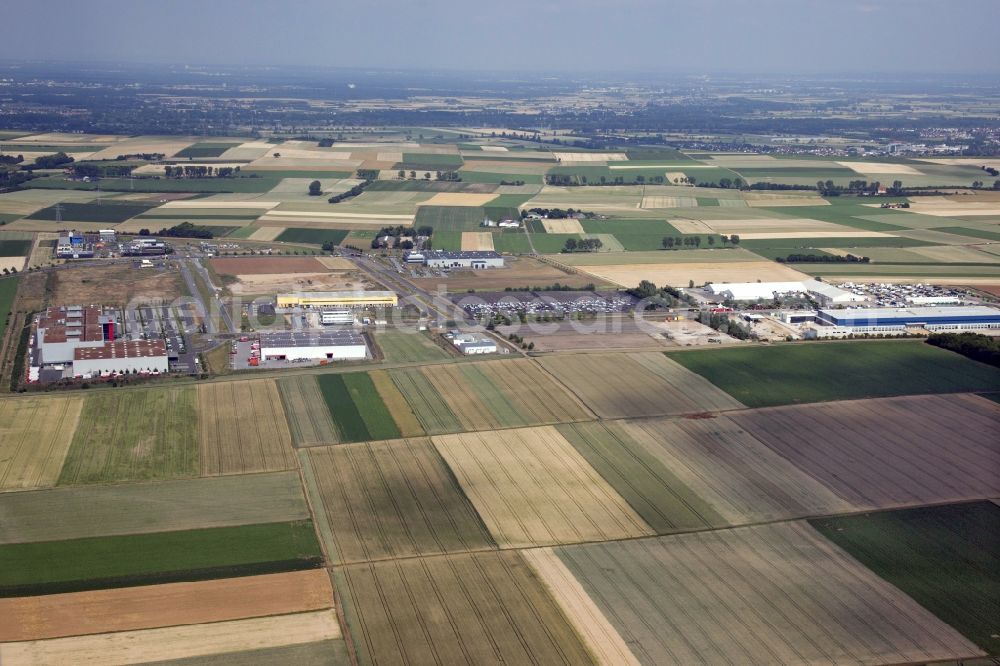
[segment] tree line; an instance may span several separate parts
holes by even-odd
[[[971,359],[1000,368],[1000,339],[980,334],[969,332],[963,333],[942,333],[930,335],[926,340],[929,344],[958,353]]]
[[[775,260],[779,263],[870,263],[870,258],[866,256],[856,256],[852,254],[838,255],[790,254],[784,257],[776,257]]]
[[[680,246],[699,248],[702,243],[702,237],[697,235],[676,236],[664,236],[661,242],[662,248],[669,250],[682,247]],[[740,237],[736,234],[730,235],[720,235],[719,237],[724,247],[730,244],[736,247],[740,242]],[[716,241],[716,236],[710,235],[706,237],[707,243],[710,247],[715,245]]]

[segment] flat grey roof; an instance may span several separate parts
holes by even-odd
[[[938,317],[947,316],[956,317],[995,316],[1000,315],[1000,309],[984,306],[932,307],[912,306],[914,307],[890,308],[861,308],[839,309],[820,309],[820,313],[841,318],[846,317],[888,318],[897,317]]]
[[[501,255],[495,251],[433,251],[424,254],[427,259],[438,259],[442,258],[449,259],[456,259],[460,258],[469,259],[496,258],[500,258]]]
[[[298,331],[264,332],[260,334],[261,346],[265,348],[272,347],[307,347],[330,346],[353,346],[366,344],[363,336],[350,330],[317,330],[315,331]]]

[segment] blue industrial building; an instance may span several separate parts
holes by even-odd
[[[956,307],[867,308],[863,309],[828,309],[818,310],[816,322],[828,325],[848,328],[881,330],[911,327],[921,327],[931,330],[968,330],[990,328],[1000,328],[1000,309],[984,306],[962,306]]]

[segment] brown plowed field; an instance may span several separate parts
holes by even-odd
[[[1000,496],[1000,405],[976,396],[957,394],[836,402],[762,409],[735,414],[732,419],[788,460],[816,478],[859,508],[886,507]]]
[[[239,652],[280,646],[297,645],[340,638],[341,634],[336,615],[331,609],[311,612],[192,625],[179,626],[0,644],[0,662],[7,664],[72,664],[76,666],[110,666],[154,662]]]
[[[212,267],[218,274],[237,275],[296,273],[320,273],[325,271],[326,267],[318,259],[310,257],[248,257],[244,258],[214,258],[210,260]]]
[[[293,469],[296,464],[289,431],[279,392],[273,380],[249,380],[198,385],[201,466],[203,475],[230,474]]]
[[[331,581],[324,569],[304,571],[186,583],[176,583],[42,596],[0,599],[0,641],[21,641],[223,621],[317,610],[333,607]]]
[[[620,422],[617,426],[630,435],[633,442],[659,461],[699,497],[705,501],[731,525],[850,511],[853,507],[822,484],[803,472],[763,444],[726,416],[707,419],[657,419]]]

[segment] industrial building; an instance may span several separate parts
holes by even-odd
[[[65,233],[60,233],[57,240],[55,253],[58,258],[70,259],[89,258],[94,257],[95,253],[94,244],[88,241],[84,235],[75,231],[70,231]]]
[[[988,329],[1000,329],[1000,309],[984,306],[961,306],[959,307],[917,307],[893,308],[838,309],[834,310],[822,309],[817,312],[816,321],[821,324],[847,329],[857,333],[874,333],[900,331],[910,328],[922,328],[931,332],[965,331]]]
[[[348,308],[381,307],[393,307],[397,305],[397,295],[390,291],[335,291],[331,292],[299,292],[276,295],[276,307],[282,309],[305,308]]]
[[[479,337],[469,333],[463,334],[454,334],[451,340],[452,344],[465,355],[471,355],[497,353],[498,349],[496,342],[491,339]]]
[[[795,282],[762,282],[740,283],[713,283],[708,285],[709,292],[725,300],[744,301],[770,300],[781,294],[806,294],[824,306],[847,304],[864,302],[866,297],[817,280],[807,280]]]
[[[42,376],[43,370],[52,371],[51,378],[57,379],[63,376],[88,377],[114,374],[148,372],[167,372],[169,368],[168,355],[164,341],[123,341],[118,339],[120,329],[116,311],[95,306],[51,307],[36,317],[29,356],[29,380],[36,381]]]
[[[132,239],[129,243],[122,245],[121,253],[125,256],[150,256],[163,255],[170,252],[170,247],[164,242],[155,238],[141,237],[137,237]]]
[[[348,309],[333,309],[329,310],[325,310],[320,313],[320,325],[353,325],[355,322],[355,318],[352,312]]]
[[[99,347],[80,347],[74,350],[73,367],[73,377],[89,377],[116,374],[139,373],[166,373],[169,369],[167,350],[163,340],[138,340],[134,341],[124,341],[106,342]]]
[[[437,251],[425,253],[425,262],[428,267],[449,269],[456,268],[484,269],[489,268],[503,268],[504,260],[500,254],[494,251]]]
[[[365,360],[368,356],[368,348],[363,336],[352,331],[342,330],[264,332],[260,334],[261,357],[264,361],[275,360],[299,361],[348,360]]]

